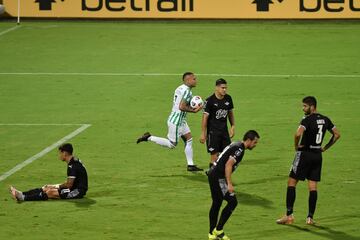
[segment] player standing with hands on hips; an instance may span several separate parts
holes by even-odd
[[[340,133],[329,118],[316,112],[317,102],[314,96],[308,96],[303,99],[303,110],[305,114],[295,134],[295,156],[289,176],[286,198],[286,205],[287,211],[285,216],[275,221],[279,224],[292,224],[294,221],[293,210],[296,194],[296,186],[299,180],[303,181],[307,178],[308,182],[309,194],[308,205],[308,215],[306,219],[306,224],[310,225],[314,224],[313,216],[315,212],[317,197],[317,184],[320,180],[321,176],[322,160],[322,153],[329,149],[340,137]],[[326,132],[327,131],[333,134],[329,142],[323,147],[321,146]]]
[[[231,143],[231,139],[235,133],[235,123],[233,109],[234,108],[233,103],[231,96],[227,94],[227,81],[221,78],[216,81],[215,85],[216,85],[214,94],[207,98],[204,111],[202,118],[202,128],[200,140],[200,143],[205,143],[206,140],[207,147],[207,151],[211,154],[210,161],[210,168],[217,158],[219,153],[223,151],[223,149]],[[228,132],[227,120],[228,118],[231,126]]]

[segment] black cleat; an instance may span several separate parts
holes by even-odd
[[[187,167],[187,171],[194,172],[199,171],[203,171],[203,169],[199,168],[195,165],[188,165]]]
[[[144,141],[148,141],[148,138],[152,135],[148,132],[144,133],[140,138],[138,138],[136,143],[138,144],[139,143]]]

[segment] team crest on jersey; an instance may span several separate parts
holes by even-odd
[[[240,149],[236,151],[235,154],[236,156],[240,156],[242,152],[242,149]]]

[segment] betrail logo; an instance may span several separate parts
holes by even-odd
[[[267,11],[265,12],[269,11],[269,8],[270,4],[273,4],[273,1],[271,0],[255,0],[251,3],[256,4],[257,10],[258,11]]]
[[[39,10],[41,11],[45,10],[46,11],[52,10],[52,3],[56,3],[56,1],[54,0],[35,0],[35,2],[39,4]]]

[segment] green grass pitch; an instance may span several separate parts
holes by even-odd
[[[135,144],[136,138],[147,130],[156,135],[167,136],[166,120],[170,111],[173,91],[181,83],[180,75],[129,76],[111,75],[96,75],[96,73],[182,73],[189,70],[199,74],[197,87],[192,90],[194,94],[206,97],[213,92],[215,80],[223,74],[243,74],[252,76],[227,76],[228,85],[235,104],[236,140],[248,129],[256,129],[262,137],[257,149],[248,152],[233,177],[240,203],[224,229],[232,239],[343,240],[360,240],[359,186],[360,78],[360,22],[280,22],[248,21],[232,22],[120,21],[116,22],[26,21],[18,29],[0,35],[0,124],[23,123],[88,123],[93,125],[72,139],[76,153],[85,162],[89,175],[89,190],[86,198],[76,201],[57,201],[16,203],[10,197],[7,188],[11,183],[22,190],[65,181],[66,165],[58,160],[55,149],[9,177],[0,183],[0,239],[134,239],[150,240],[207,239],[210,196],[206,175],[187,173],[182,143],[172,151],[149,143]],[[274,221],[283,214],[287,176],[293,157],[293,135],[302,116],[301,100],[304,95],[315,95],[318,99],[318,111],[332,118],[343,136],[334,147],[325,153],[316,214],[317,228],[304,225],[307,212],[307,187],[305,183],[298,184],[295,208],[296,223],[292,226],[277,226]],[[79,126],[18,126],[0,125],[0,175],[77,129]],[[204,146],[199,143],[201,114],[188,114],[188,121],[194,137],[194,160],[200,166],[206,168],[209,158]],[[0,22],[0,33],[16,25],[12,22]],[[37,73],[89,73],[89,75],[41,75]],[[34,73],[25,76],[18,73]]]

